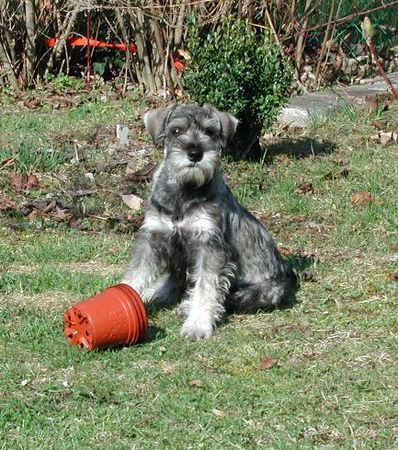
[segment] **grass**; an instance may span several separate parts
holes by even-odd
[[[134,237],[128,229],[106,228],[92,220],[84,232],[72,225],[45,217],[29,217],[2,210],[0,238],[0,449],[29,448],[99,449],[164,448],[377,449],[398,448],[398,385],[396,376],[398,273],[397,143],[385,146],[371,138],[376,132],[374,120],[381,122],[386,131],[398,131],[397,106],[392,104],[388,110],[355,112],[351,110],[313,124],[310,129],[298,135],[284,135],[267,144],[267,155],[261,162],[230,161],[224,164],[227,180],[238,199],[265,221],[300,272],[302,281],[297,303],[292,309],[265,314],[229,316],[209,341],[192,343],[179,338],[180,325],[172,309],[152,309],[147,340],[132,347],[90,353],[68,346],[64,338],[62,317],[66,307],[93,294],[118,280],[128,260]],[[93,136],[86,155],[75,165],[60,160],[48,173],[42,164],[0,168],[0,182],[5,196],[15,202],[51,193],[60,199],[95,163],[129,156],[118,152],[108,153],[109,133],[98,144],[95,136],[121,118],[125,104],[112,103],[108,109],[95,111],[82,105],[74,110],[52,112],[42,108],[28,114],[31,127],[43,142],[53,139],[56,153],[80,123],[77,139]],[[131,214],[113,191],[124,184],[124,167],[95,179],[94,186],[102,195],[80,199],[81,211],[91,208],[110,213]],[[13,113],[11,108],[0,117],[0,141],[3,147],[12,147],[26,132],[26,110]],[[15,192],[8,183],[12,170],[24,172],[29,166],[38,174],[41,191]],[[353,205],[353,194],[370,191],[375,201]],[[259,368],[265,356],[278,362],[267,371]],[[137,114],[142,105],[133,102],[128,107],[132,115]],[[136,129],[136,136],[143,136],[142,129]]]

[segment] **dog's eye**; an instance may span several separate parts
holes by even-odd
[[[171,129],[171,133],[173,136],[177,136],[181,134],[181,128],[177,127]]]
[[[209,127],[205,129],[205,133],[210,137],[215,137],[217,133],[217,130],[216,129],[212,127]]]

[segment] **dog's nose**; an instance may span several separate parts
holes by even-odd
[[[199,162],[203,157],[203,152],[200,148],[196,147],[191,147],[193,148],[189,148],[187,154],[188,152],[188,159],[193,162]]]

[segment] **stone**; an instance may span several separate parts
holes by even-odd
[[[328,90],[314,92],[299,96],[295,96],[290,99],[287,106],[282,110],[277,120],[280,124],[294,127],[303,128],[307,127],[313,118],[325,116],[337,108],[344,105],[362,106],[381,96],[389,96],[389,91],[385,82],[381,77],[375,77],[377,78],[365,80],[360,84]],[[388,75],[393,84],[398,88],[398,72],[388,74]]]

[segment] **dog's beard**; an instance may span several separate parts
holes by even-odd
[[[205,153],[203,159],[197,162],[191,162],[185,154],[179,152],[169,156],[170,160],[169,161],[173,168],[175,178],[178,184],[195,187],[199,187],[209,182],[212,178],[219,158],[215,152],[209,152]]]

